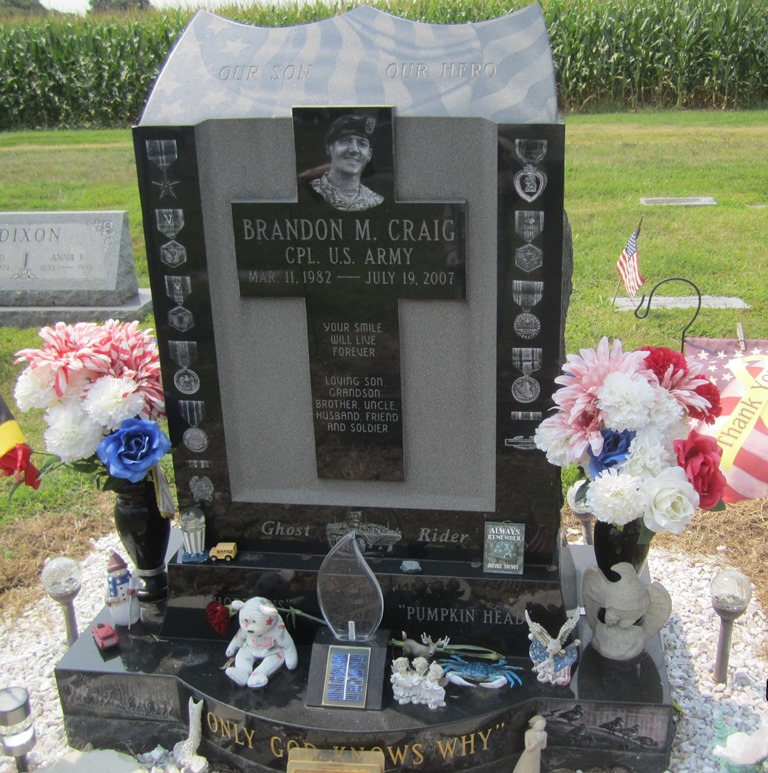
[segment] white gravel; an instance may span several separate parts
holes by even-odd
[[[768,720],[766,693],[768,663],[756,654],[768,644],[768,621],[754,598],[746,613],[734,624],[728,682],[717,686],[712,677],[720,621],[710,603],[709,583],[718,569],[728,567],[726,549],[714,559],[679,555],[654,547],[648,563],[653,577],[665,586],[673,598],[673,612],[662,634],[673,698],[684,714],[675,741],[670,767],[671,773],[719,773],[721,760],[713,755],[713,745],[724,740],[720,735],[738,730],[751,733]],[[46,597],[24,612],[15,624],[4,623],[0,636],[0,686],[22,685],[30,692],[38,744],[28,756],[30,770],[56,761],[73,750],[67,745],[54,677],[54,667],[67,649],[63,615],[60,606]],[[94,543],[94,552],[83,563],[83,588],[74,603],[81,633],[104,605],[107,549],[122,549],[115,534]],[[12,773],[17,769],[11,757],[0,757],[0,773]]]

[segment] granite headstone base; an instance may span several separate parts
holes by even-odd
[[[135,296],[125,303],[103,306],[0,306],[0,326],[21,328],[54,325],[58,322],[69,324],[92,321],[101,322],[112,319],[124,322],[139,320],[152,312],[152,299],[150,290],[140,288]]]
[[[401,632],[418,641],[424,631],[434,639],[449,636],[452,644],[477,644],[503,653],[526,657],[529,645],[525,610],[537,622],[556,632],[565,620],[567,611],[576,607],[575,577],[569,551],[564,551],[558,565],[531,565],[520,575],[492,575],[484,573],[479,562],[436,560],[420,560],[420,574],[405,574],[400,558],[371,557],[370,564],[381,587],[384,599],[384,613],[381,626],[392,631],[394,638],[401,639]],[[233,618],[230,631],[224,636],[218,635],[207,621],[206,608],[211,600],[223,603],[258,596],[268,597],[285,616],[295,609],[319,619],[321,615],[317,600],[317,574],[323,559],[322,555],[295,555],[242,551],[234,561],[198,564],[182,563],[177,557],[169,563],[169,597],[162,630],[164,638],[214,640],[225,641],[235,635],[237,620]],[[293,638],[299,643],[311,645],[317,628],[299,613]]]
[[[403,773],[454,771],[509,773],[522,751],[524,733],[531,715],[542,714],[547,720],[548,744],[542,755],[542,771],[619,769],[633,773],[661,773],[667,769],[676,723],[659,637],[654,637],[638,660],[623,664],[603,659],[589,646],[589,630],[582,620],[577,634],[582,641],[581,658],[569,687],[555,687],[537,682],[527,658],[509,658],[510,664],[521,668],[522,685],[491,690],[447,685],[445,708],[431,710],[424,706],[399,706],[393,699],[389,684],[385,684],[382,711],[307,707],[311,644],[299,644],[299,665],[295,671],[279,670],[263,690],[238,687],[223,674],[227,638],[204,640],[170,640],[160,635],[163,608],[146,607],[144,619],[129,630],[120,628],[121,644],[115,651],[102,652],[85,632],[57,665],[56,675],[69,742],[75,749],[87,746],[144,752],[161,743],[166,749],[187,736],[187,708],[189,696],[204,701],[201,753],[217,766],[257,773],[285,771],[290,747],[382,749],[387,761],[387,770]],[[573,549],[578,571],[591,563],[591,547]],[[106,608],[96,620],[109,619]],[[296,639],[303,642],[306,636],[298,630]]]

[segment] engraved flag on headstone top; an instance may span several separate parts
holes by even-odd
[[[723,411],[713,425],[706,425],[696,428],[701,432],[715,437],[723,452],[721,467],[728,483],[722,498],[726,502],[768,497],[768,340],[745,340],[743,351],[736,340],[722,339],[688,338],[686,342],[686,356],[704,364],[705,371],[720,389]]]

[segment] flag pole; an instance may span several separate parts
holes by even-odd
[[[622,281],[620,277],[617,281],[615,293],[611,304],[612,308],[614,306],[617,298]]]

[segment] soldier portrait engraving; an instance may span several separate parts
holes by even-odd
[[[376,118],[371,115],[346,114],[339,117],[331,124],[325,136],[325,146],[330,165],[327,171],[310,182],[310,187],[328,203],[338,210],[353,212],[367,210],[384,202],[384,197],[369,188],[361,182],[361,176],[373,157],[372,139],[376,126]]]

